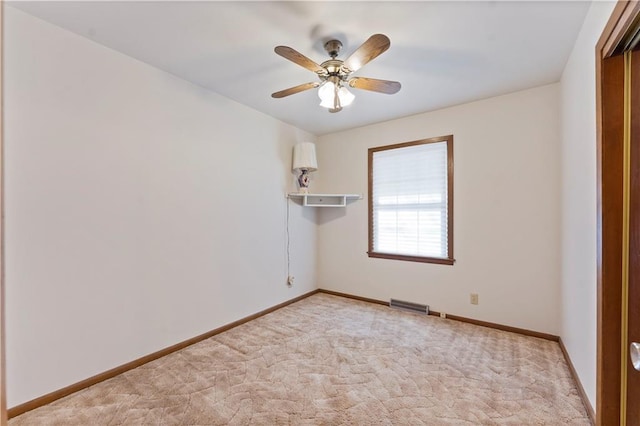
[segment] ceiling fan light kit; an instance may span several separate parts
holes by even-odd
[[[341,80],[336,77],[330,77],[323,83],[322,83],[318,90],[318,95],[321,100],[320,106],[330,109],[329,112],[339,112],[343,106],[347,106],[351,104],[356,97],[344,86],[342,84]]]
[[[351,77],[351,74],[359,69],[388,49],[390,45],[390,41],[388,37],[382,34],[375,34],[368,39],[344,61],[336,59],[343,44],[338,40],[329,40],[323,46],[331,58],[320,65],[290,47],[284,46],[278,46],[274,49],[277,54],[317,74],[320,82],[311,82],[292,87],[272,94],[272,98],[280,98],[314,88],[318,88],[318,95],[321,100],[320,106],[327,108],[332,114],[341,111],[343,107],[351,104],[355,98],[354,94],[349,91],[348,87],[388,94],[395,94],[401,89],[401,83],[394,81],[382,80],[360,77]]]

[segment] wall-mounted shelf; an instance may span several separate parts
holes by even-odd
[[[318,194],[290,193],[287,197],[301,199],[303,206],[312,207],[345,207],[348,200],[355,200],[362,199],[362,195],[356,194]]]

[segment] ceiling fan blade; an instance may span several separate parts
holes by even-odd
[[[274,50],[277,54],[303,67],[320,75],[328,74],[326,70],[318,64],[295,50],[292,48],[285,46],[277,46]]]
[[[361,77],[354,77],[349,80],[349,86],[354,88],[389,94],[394,94],[398,92],[401,88],[401,84],[395,81],[383,80]]]
[[[294,94],[317,87],[321,84],[317,82],[311,82],[296,86],[277,92],[273,93],[271,96],[274,98],[282,98]]]
[[[375,34],[368,39],[342,63],[342,69],[347,73],[354,72],[387,50],[390,46],[390,40],[386,35],[380,34]]]

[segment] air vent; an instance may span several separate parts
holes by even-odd
[[[427,305],[410,302],[402,301],[394,299],[390,299],[389,306],[392,308],[400,309],[417,313],[425,314],[429,315],[429,306]]]

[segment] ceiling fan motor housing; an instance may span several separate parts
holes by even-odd
[[[343,61],[336,59],[332,59],[326,61],[321,64],[321,67],[325,69],[328,75],[321,76],[321,79],[325,79],[329,76],[337,76],[341,78],[341,79],[345,79],[348,75],[343,72],[342,68]]]

